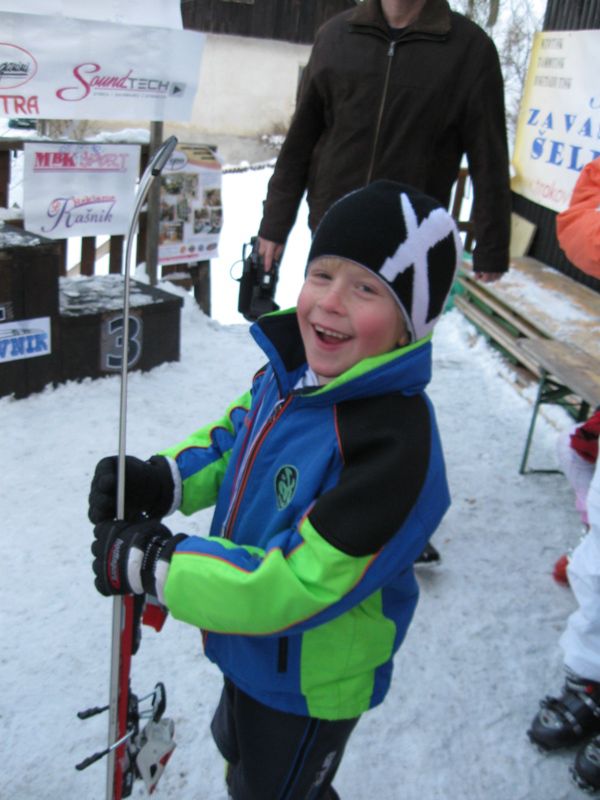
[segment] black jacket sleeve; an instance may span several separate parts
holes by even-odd
[[[337,424],[344,465],[337,485],[322,495],[309,514],[310,522],[329,543],[348,555],[359,557],[375,553],[397,533],[413,508],[424,484],[429,465],[431,445],[431,422],[426,401],[420,396],[406,397],[398,392],[367,400],[349,401],[337,405]]]

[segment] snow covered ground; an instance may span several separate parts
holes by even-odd
[[[527,741],[525,732],[541,696],[563,682],[558,637],[574,604],[571,593],[554,582],[550,574],[556,558],[578,540],[579,524],[569,487],[560,475],[518,475],[518,468],[531,411],[531,393],[517,393],[505,365],[455,310],[444,315],[434,334],[434,378],[429,391],[436,405],[447,458],[453,505],[434,539],[443,556],[442,566],[418,570],[422,594],[412,628],[397,658],[394,685],[384,704],[366,715],[356,730],[335,783],[343,800],[573,800],[583,797],[567,777],[571,753],[542,757]],[[79,774],[74,764],[105,745],[107,720],[102,716],[80,722],[76,711],[107,702],[111,603],[94,591],[90,564],[91,527],[86,516],[89,481],[97,459],[118,449],[119,379],[112,377],[69,384],[22,400],[0,399],[2,426],[2,527],[0,688],[1,798],[26,800],[102,800],[105,790],[104,761]],[[237,285],[228,276],[229,265],[240,256],[243,241],[255,233],[268,170],[225,176],[225,226],[220,260],[213,266],[213,320],[203,316],[188,296],[182,315],[182,360],[130,376],[127,451],[145,457],[221,414],[227,402],[245,389],[262,356],[235,315]],[[155,796],[175,800],[225,800],[222,762],[207,729],[221,687],[218,671],[202,656],[199,632],[170,619],[160,635],[145,627],[142,646],[133,663],[133,689],[140,694],[151,690],[158,679],[165,682],[178,745]],[[282,269],[280,303],[292,303],[300,281],[308,238],[301,220]],[[531,465],[553,466],[557,428],[569,423],[557,413],[537,426]],[[168,520],[172,530],[205,533],[210,519],[208,511],[189,520],[178,515]],[[133,798],[146,796],[137,783]]]

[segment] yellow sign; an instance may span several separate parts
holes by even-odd
[[[535,35],[518,124],[513,160],[515,175],[512,181],[512,190],[538,204],[558,212],[567,208],[576,180],[585,164],[600,156],[600,34],[599,30],[541,32]]]

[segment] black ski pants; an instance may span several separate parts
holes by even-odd
[[[360,718],[332,721],[323,720],[286,713],[268,707],[245,694],[229,680],[225,679],[223,691],[211,724],[211,730],[218,748],[228,763],[227,786],[232,800],[329,800],[337,796],[330,787],[343,755],[349,736]]]

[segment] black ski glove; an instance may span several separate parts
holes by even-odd
[[[132,456],[125,456],[125,521],[139,521],[144,514],[149,517],[162,518],[172,506],[175,486],[168,461],[164,456],[154,456],[146,462]],[[92,482],[89,497],[89,508],[88,515],[91,522],[95,524],[116,518],[118,456],[105,457],[98,462]]]
[[[94,559],[92,567],[95,574],[95,585],[98,591],[105,596],[146,593],[160,598],[162,594],[162,585],[157,585],[167,579],[165,566],[169,564],[174,550],[179,541],[187,537],[182,533],[174,537],[167,528],[156,520],[147,520],[142,522],[133,524],[121,521],[105,521],[97,525],[94,529],[95,540],[92,544],[91,548]]]

